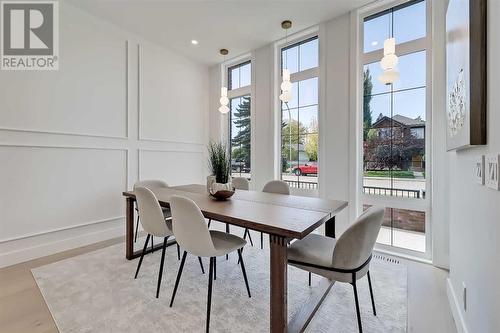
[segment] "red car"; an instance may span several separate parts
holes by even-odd
[[[302,165],[299,165],[294,168],[292,172],[296,175],[299,176],[301,175],[316,174],[318,173],[318,168],[317,163],[313,162],[309,162]]]

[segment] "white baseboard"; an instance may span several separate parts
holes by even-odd
[[[468,333],[467,327],[462,313],[460,303],[458,299],[451,283],[451,279],[447,278],[447,294],[450,306],[452,313],[457,329],[459,333]]]
[[[20,263],[45,256],[68,250],[117,237],[125,235],[125,225],[123,219],[118,219],[99,224],[73,228],[42,235],[33,236],[0,244],[0,268]]]

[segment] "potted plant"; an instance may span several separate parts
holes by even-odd
[[[208,146],[208,161],[211,175],[207,177],[207,189],[211,195],[219,199],[224,199],[229,197],[234,193],[234,189],[232,186],[230,175],[231,167],[229,155],[226,146],[222,143],[210,142]]]

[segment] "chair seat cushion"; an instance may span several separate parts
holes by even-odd
[[[332,267],[332,259],[334,247],[335,247],[336,239],[316,234],[310,234],[301,240],[297,240],[290,245],[288,249],[288,259],[294,261],[316,265],[324,267]]]
[[[214,247],[216,251],[215,256],[221,256],[227,254],[243,247],[246,245],[246,241],[242,238],[232,234],[213,230],[210,230],[210,233]]]
[[[299,263],[289,263],[292,265],[299,268],[327,278],[333,280],[341,282],[352,283],[353,281],[353,277],[352,273],[343,273],[329,270],[328,268],[340,268],[332,265],[333,252],[336,244],[336,239],[316,234],[310,234],[303,239],[295,242],[288,248],[288,260],[292,260]],[[355,273],[354,278],[358,279],[364,276],[369,269],[369,265],[367,265]],[[305,265],[301,265],[300,263],[316,265],[320,267],[313,267]]]

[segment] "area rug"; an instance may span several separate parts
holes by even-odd
[[[146,256],[137,280],[134,275],[138,260],[129,261],[124,258],[125,244],[119,244],[96,251],[33,269],[33,274],[60,332],[64,333],[77,332],[203,332],[205,328],[208,274],[202,274],[197,258],[188,255],[174,305],[171,309],[169,304],[179,264],[175,246],[168,247],[159,300],[155,298],[156,286],[161,250]],[[213,284],[211,332],[269,332],[269,250],[248,246],[243,251],[252,297],[248,298],[240,267],[237,263],[237,254],[231,254],[229,260],[217,258],[217,279]],[[406,332],[407,322],[407,270],[405,264],[387,257],[375,255],[372,261],[371,273],[378,316],[373,316],[371,306],[368,284],[366,277],[358,281],[358,289],[364,332]],[[306,332],[358,332],[352,286],[344,283],[336,283],[307,328]],[[321,277],[313,276],[312,287],[308,286],[308,273],[289,266],[288,277],[288,310],[290,319],[312,292]],[[208,260],[204,259],[205,270],[208,270]],[[259,239],[256,233],[254,239]]]

